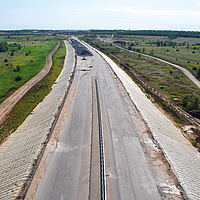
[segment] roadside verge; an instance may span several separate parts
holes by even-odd
[[[193,199],[195,200],[200,199],[200,162],[200,155],[196,149],[186,140],[179,129],[177,129],[171,121],[159,111],[140,89],[123,70],[122,70],[109,58],[99,51],[91,47],[102,56],[112,69],[121,81],[133,102],[136,106],[145,122],[146,122],[152,133],[154,138],[159,144],[166,158],[170,164],[172,169],[177,177],[180,183],[187,195],[189,199]]]

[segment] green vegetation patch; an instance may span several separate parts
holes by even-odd
[[[194,116],[200,118],[200,111],[199,104],[200,92],[198,88],[180,71],[176,68],[161,62],[155,60],[150,58],[145,57],[140,54],[139,55],[122,50],[116,47],[111,44],[106,44],[101,42],[93,37],[88,36],[83,39],[87,42],[99,48],[105,52],[114,54],[113,55],[117,58],[123,62],[131,67],[143,77],[149,85],[151,85],[157,89],[162,93],[175,104],[189,113]],[[123,47],[129,48],[131,44],[134,40],[135,47],[134,44],[130,47],[139,48],[143,51],[140,44],[145,40],[143,36],[141,40],[136,41],[133,37],[141,38],[138,36],[130,36],[130,35],[126,37],[127,41],[122,43],[118,42],[119,46],[122,44]],[[197,74],[199,73],[200,78],[200,71],[198,67],[193,62],[193,66],[191,69]],[[155,47],[153,52],[161,51],[161,47],[158,47],[155,40]],[[185,63],[184,59],[185,53],[182,53],[178,59],[180,60],[182,59]],[[160,105],[164,106],[169,112],[169,106],[164,105],[167,104],[163,102]],[[186,104],[184,98],[188,94],[187,102]],[[131,38],[132,42],[128,43],[127,40]],[[194,60],[197,58],[191,58],[190,56],[190,60]],[[171,50],[174,47],[167,47]],[[177,52],[183,51],[182,49]],[[157,101],[161,101],[158,99],[157,97]],[[147,46],[144,50],[146,51]],[[173,112],[170,113],[174,114]]]
[[[28,42],[24,43],[24,45],[22,49],[12,52],[4,53],[0,53],[1,64],[0,71],[0,103],[12,92],[13,92],[37,74],[43,67],[45,63],[46,59],[46,57],[50,52],[57,44],[57,41],[52,40],[54,41],[39,41],[35,44],[32,44],[32,42]],[[5,58],[6,60],[8,62],[5,62]],[[4,62],[1,61],[4,60]]]
[[[51,70],[49,74],[41,81],[32,88],[18,103],[11,112],[8,120],[5,124],[0,130],[0,142],[1,142],[19,127],[19,125],[23,123],[23,122],[32,111],[45,97],[50,91],[53,84],[59,75],[63,67],[65,55],[66,55],[66,49],[63,41],[58,51],[54,54],[53,59],[53,65]]]

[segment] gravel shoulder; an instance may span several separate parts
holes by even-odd
[[[165,116],[159,111],[140,89],[123,70],[122,70],[109,58],[102,53],[100,51],[96,50],[106,61],[111,67],[115,73],[121,81],[129,95],[139,111],[141,116],[147,124],[155,140],[157,141],[176,176],[187,195],[189,199],[193,199],[195,200],[200,199],[200,155],[196,149],[185,139],[180,130],[176,128],[174,124]]]
[[[32,114],[28,116],[21,126],[11,135],[8,138],[0,147],[0,172],[1,170],[0,179],[0,199],[14,199],[17,195],[29,177],[30,173],[33,168],[33,164],[37,159],[44,145],[53,123],[55,119],[54,115],[56,114],[59,107],[62,101],[66,91],[69,84],[70,76],[73,70],[75,63],[74,51],[70,44],[65,41],[66,46],[67,50],[67,54],[62,72],[57,79],[55,84],[53,85],[52,90],[46,98],[33,110]]]

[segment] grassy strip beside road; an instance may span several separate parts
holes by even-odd
[[[58,51],[54,54],[53,59],[53,65],[49,74],[41,81],[32,88],[17,104],[11,112],[8,120],[0,130],[0,142],[1,142],[19,127],[19,125],[23,123],[23,122],[26,118],[38,104],[40,102],[41,102],[50,91],[53,84],[59,75],[62,69],[66,53],[66,49],[64,43],[63,41]]]
[[[87,43],[91,44],[106,54],[123,68],[129,76],[131,76],[137,83],[151,100],[164,109],[177,124],[179,126],[183,127],[186,125],[190,124],[187,118],[174,109],[174,108],[164,101],[156,91],[157,90],[177,106],[178,106],[194,116],[200,118],[200,112],[199,103],[200,93],[198,88],[180,71],[174,67],[170,65],[156,61],[156,60],[145,57],[144,58],[141,54],[137,55],[123,50],[116,47],[111,44],[110,45],[87,38],[88,39],[84,39]],[[191,143],[196,147],[200,148],[200,144],[198,139],[200,135],[195,133],[194,135],[186,135],[190,141],[196,141]],[[150,86],[156,89],[150,90],[149,87]],[[132,74],[133,68],[136,74]]]
[[[46,57],[51,50],[57,45],[57,36],[13,36],[8,38],[1,36],[0,40],[7,41],[8,45],[8,50],[5,52],[0,52],[0,104],[4,100],[11,94],[26,82],[36,75],[43,67],[46,61]]]
[[[131,67],[137,72],[143,76],[143,77],[148,83],[156,88],[165,95],[169,99],[178,106],[185,110],[194,116],[200,119],[200,113],[199,104],[200,94],[199,90],[181,71],[174,67],[165,63],[160,62],[150,58],[144,57],[139,54],[138,55],[119,49],[115,47],[111,44],[110,45],[92,40],[86,40],[91,44],[95,45],[105,52],[111,53],[114,55],[126,64]]]

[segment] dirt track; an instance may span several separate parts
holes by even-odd
[[[3,125],[9,116],[9,114],[14,107],[17,103],[31,88],[45,77],[49,72],[53,64],[52,57],[54,54],[59,48],[61,44],[61,43],[59,40],[58,43],[56,47],[48,54],[46,58],[46,62],[44,66],[40,72],[35,76],[27,82],[16,91],[13,94],[0,104],[0,126]]]

